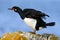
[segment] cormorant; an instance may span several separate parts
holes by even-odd
[[[13,11],[18,13],[20,16],[22,20],[24,20],[25,23],[34,30],[33,34],[34,33],[39,30],[43,28],[46,28],[46,26],[54,26],[55,24],[55,22],[52,22],[48,23],[44,22],[42,18],[45,18],[45,16],[49,17],[50,16],[40,11],[33,9],[28,9],[28,8],[23,10],[20,8],[16,6],[11,7],[13,8],[8,8],[9,10],[13,10]]]

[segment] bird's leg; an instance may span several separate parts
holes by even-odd
[[[34,30],[34,33],[36,33],[36,30]]]
[[[29,33],[36,34],[36,30],[35,30],[32,32]]]

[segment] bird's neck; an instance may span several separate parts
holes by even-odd
[[[18,13],[23,20],[25,16],[25,14],[24,16],[23,10],[18,10]]]

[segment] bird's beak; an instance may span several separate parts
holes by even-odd
[[[14,10],[12,8],[8,8],[8,10]]]
[[[14,10],[14,8],[8,8],[8,10]]]

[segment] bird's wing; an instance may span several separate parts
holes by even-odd
[[[46,14],[41,12],[36,11],[38,12],[35,11],[31,12],[32,11],[28,12],[27,11],[26,16],[31,17],[38,18],[42,18],[46,19],[45,16],[50,17]]]
[[[40,11],[32,9],[24,9],[24,13],[27,15],[25,16],[37,18],[42,18],[40,17],[45,18],[45,16],[49,17],[50,16]]]
[[[43,17],[47,16],[48,17],[50,16],[40,11],[37,11],[36,14],[36,16]]]
[[[41,17],[45,19],[46,19],[46,15],[47,17],[51,17],[50,16],[40,11],[37,11],[36,17],[37,16]]]

